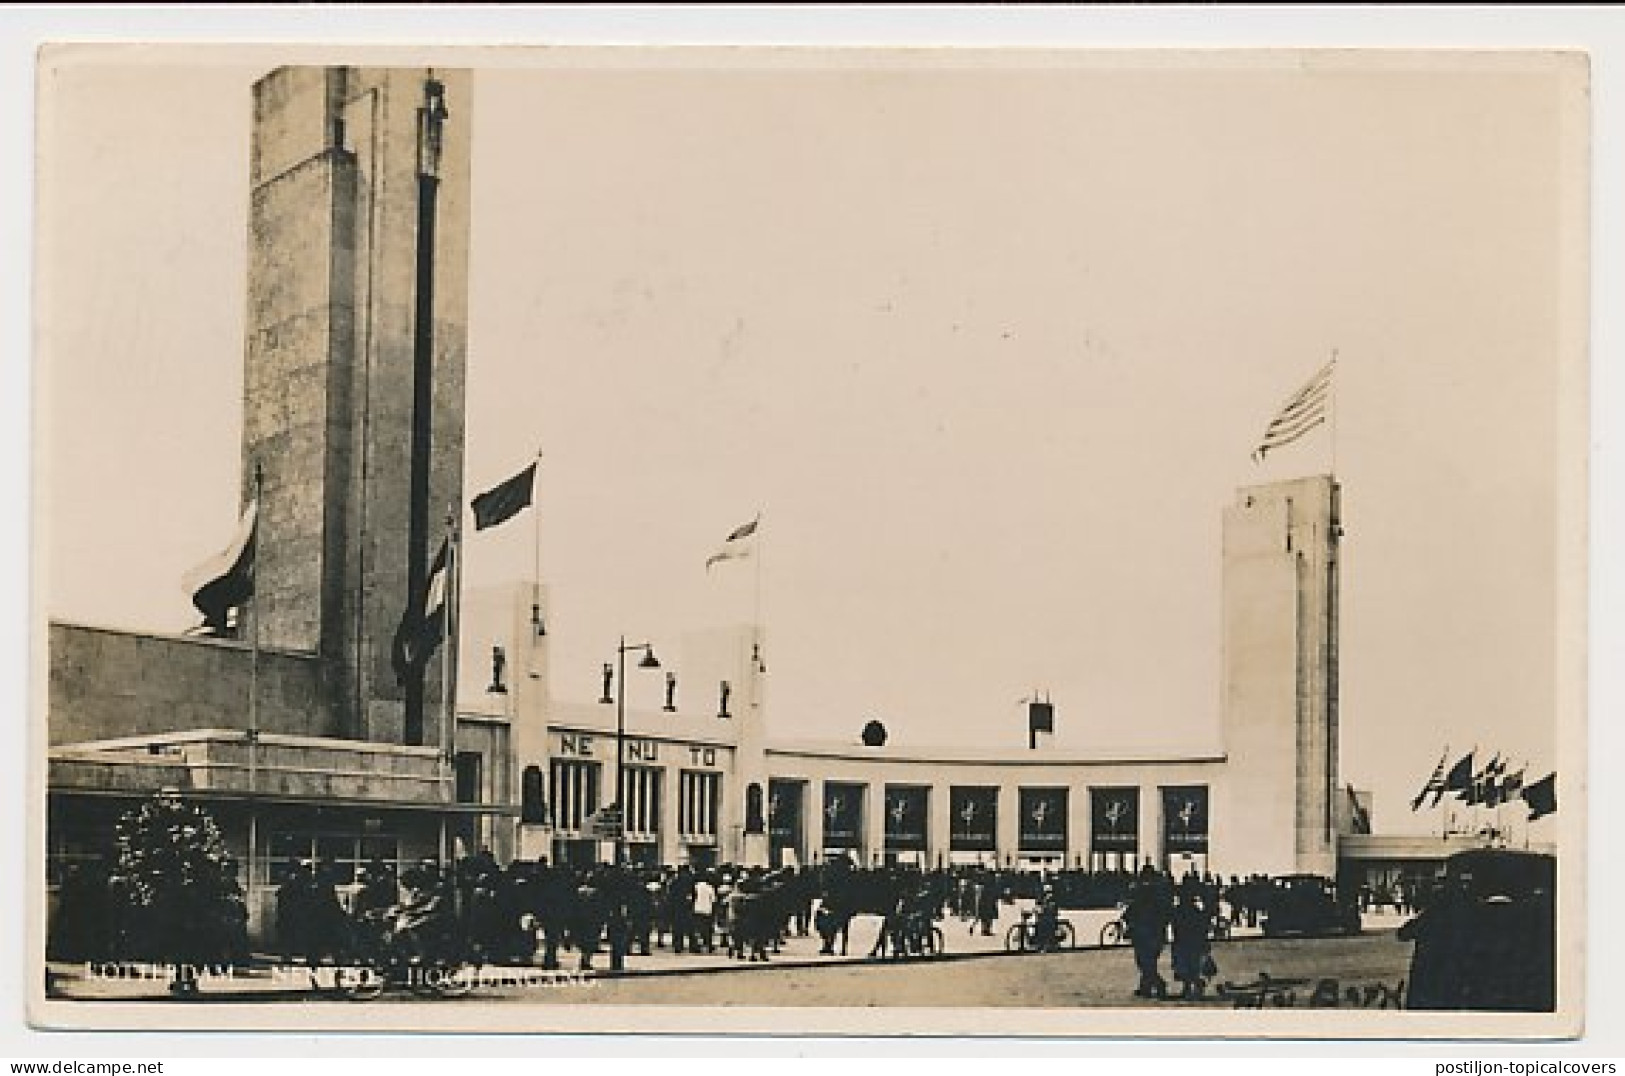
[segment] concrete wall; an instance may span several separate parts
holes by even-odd
[[[53,622],[48,630],[48,726],[51,745],[205,728],[248,729],[251,650],[245,643],[150,635]],[[330,736],[338,733],[322,701],[320,664],[315,656],[260,650],[257,691],[258,724],[263,731],[306,736]]]

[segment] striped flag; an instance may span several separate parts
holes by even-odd
[[[1266,430],[1253,454],[1254,462],[1261,462],[1269,451],[1292,443],[1326,421],[1336,359],[1334,358],[1284,404]]]
[[[245,507],[230,545],[186,574],[182,583],[192,595],[194,605],[204,617],[204,628],[208,634],[222,634],[227,630],[229,611],[245,604],[253,594],[258,503],[256,498]]]
[[[450,539],[446,538],[442,543],[430,567],[423,593],[413,597],[398,626],[393,642],[392,663],[398,682],[404,683],[411,668],[426,663],[445,636],[450,560]]]
[[[754,543],[750,540],[756,535],[760,519],[760,514],[755,519],[736,528],[731,532],[717,552],[707,559],[706,564],[707,572],[716,563],[748,556],[754,551]]]
[[[1435,802],[1442,794],[1446,772],[1446,762],[1450,753],[1447,745],[1430,777],[1412,801],[1411,808],[1413,812],[1419,810],[1429,793],[1436,793]]]

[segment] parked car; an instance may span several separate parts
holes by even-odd
[[[1447,860],[1440,889],[1420,914],[1401,927],[1397,937],[1414,944],[1405,1004],[1409,1009],[1554,1012],[1556,997],[1556,860],[1548,854],[1502,849],[1481,849],[1458,853]]]
[[[1360,932],[1361,922],[1357,902],[1342,896],[1332,880],[1318,875],[1300,874],[1279,877],[1270,895],[1262,926],[1265,935],[1271,937],[1287,934],[1318,935],[1339,933],[1352,935]]]

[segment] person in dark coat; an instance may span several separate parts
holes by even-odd
[[[1405,998],[1405,1008],[1415,1010],[1446,1010],[1463,1008],[1463,985],[1458,966],[1463,943],[1463,929],[1466,924],[1468,897],[1458,886],[1442,889],[1416,916],[1400,926],[1396,936],[1401,941],[1412,941],[1414,945]]]
[[[692,940],[694,932],[694,900],[695,884],[692,868],[687,864],[682,864],[668,884],[666,894],[668,911],[671,918],[674,952],[681,953],[687,948],[693,950]]]
[[[1135,996],[1162,998],[1167,997],[1167,985],[1158,968],[1172,917],[1171,889],[1154,868],[1148,864],[1143,867],[1131,894],[1124,916],[1139,975]]]
[[[535,918],[542,937],[543,949],[542,969],[557,970],[561,967],[558,954],[561,945],[566,944],[575,916],[575,886],[566,867],[549,865],[545,860],[540,860],[534,873],[530,910]]]
[[[604,892],[602,875],[596,871],[582,881],[575,891],[570,929],[571,941],[579,956],[578,969],[582,971],[592,970],[592,957],[600,951],[600,944],[607,918],[608,898]]]
[[[1172,929],[1172,966],[1174,978],[1182,984],[1181,997],[1187,999],[1200,997],[1206,985],[1204,971],[1210,952],[1210,915],[1197,892],[1182,888],[1173,912]]]
[[[975,921],[980,925],[982,936],[992,936],[993,926],[998,917],[1000,892],[996,877],[990,873],[985,873],[977,880],[975,900]]]

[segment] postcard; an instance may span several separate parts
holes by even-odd
[[[1531,51],[59,46],[39,54],[35,563],[30,1017],[39,1027],[1357,1038],[1563,1038],[1583,1031],[1589,75],[1585,54]]]

